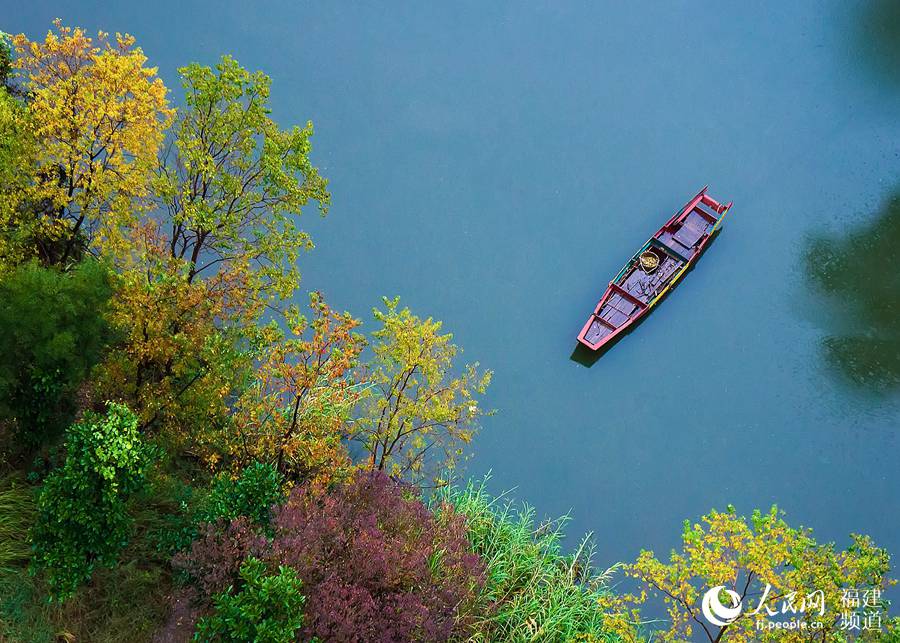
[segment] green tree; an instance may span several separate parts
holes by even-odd
[[[40,493],[37,520],[32,532],[33,552],[32,569],[46,571],[52,596],[61,600],[67,598],[83,583],[89,580],[97,566],[112,566],[127,542],[132,521],[127,512],[129,497],[143,487],[150,458],[149,450],[142,444],[137,429],[137,418],[126,406],[110,403],[105,417],[88,412],[82,421],[71,426],[66,435],[66,458],[64,464],[50,473]]]
[[[755,511],[749,521],[729,507],[725,512],[712,511],[702,518],[702,524],[684,523],[682,552],[672,552],[667,563],[657,559],[651,551],[642,551],[635,563],[625,570],[642,584],[644,594],[661,595],[667,606],[671,621],[670,629],[660,637],[665,641],[681,641],[695,633],[703,640],[741,642],[774,640],[783,641],[855,641],[854,632],[845,632],[840,629],[843,589],[883,591],[892,581],[888,579],[889,556],[866,536],[852,535],[852,546],[839,551],[833,543],[819,544],[813,539],[811,529],[789,527],[776,507],[767,512]],[[701,615],[701,598],[708,589],[724,585],[721,603],[727,607],[733,606],[735,600],[724,591],[735,592],[742,609],[734,620],[718,628]],[[791,616],[809,624],[815,621],[822,626],[787,631],[766,629],[770,611],[780,612],[785,600],[799,610]]]
[[[299,251],[313,247],[308,235],[297,228],[294,219],[311,200],[317,201],[324,215],[330,199],[326,183],[310,160],[312,124],[283,131],[271,118],[269,104],[270,78],[261,72],[250,73],[229,56],[224,56],[214,69],[196,64],[179,69],[185,90],[185,107],[178,112],[173,143],[163,156],[155,186],[161,204],[167,211],[170,230],[167,236],[170,255],[186,262],[187,281],[212,271],[251,270],[255,294],[290,295],[299,279],[296,264]]]
[[[452,334],[440,334],[442,323],[431,318],[420,319],[407,308],[399,309],[399,298],[383,298],[385,310],[374,309],[373,314],[381,326],[373,335],[374,360],[368,365],[364,379],[372,383],[361,403],[361,415],[353,425],[353,438],[361,444],[368,454],[366,465],[371,469],[385,471],[393,475],[409,475],[419,479],[433,463],[451,471],[478,428],[480,419],[485,413],[475,396],[485,393],[493,374],[489,371],[479,372],[477,363],[465,366],[460,376],[452,375],[453,361],[460,349],[451,342]]]
[[[227,56],[214,69],[194,64],[180,70],[185,88],[185,106],[179,110],[169,146],[161,156],[152,188],[162,215],[136,224],[114,259],[121,274],[113,304],[113,324],[126,336],[122,346],[105,364],[101,378],[107,398],[127,400],[140,417],[143,426],[165,433],[176,451],[188,450],[215,465],[226,450],[219,442],[227,414],[225,401],[241,389],[262,311],[293,292],[299,278],[295,261],[300,250],[311,245],[308,236],[296,228],[295,218],[310,200],[317,200],[323,212],[329,198],[326,183],[309,161],[311,126],[282,131],[269,116],[269,79],[264,74],[248,72]]]
[[[57,435],[71,422],[75,409],[75,393],[99,358],[111,335],[103,314],[111,290],[107,270],[98,262],[89,259],[67,274],[53,268],[43,268],[34,261],[21,265],[0,282],[0,418],[11,423],[17,436],[29,447],[36,447],[43,441]]]
[[[257,643],[290,643],[297,640],[297,631],[303,626],[305,597],[301,594],[302,584],[295,571],[288,567],[280,566],[277,574],[268,574],[265,563],[250,556],[241,566],[239,575],[241,583],[238,588],[231,587],[214,598],[214,615],[200,619],[193,641],[229,643],[244,643],[250,641]]]

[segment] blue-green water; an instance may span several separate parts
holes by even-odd
[[[804,257],[819,228],[840,238],[883,217],[900,185],[900,15],[891,2],[698,3],[307,3],[294,0],[257,7],[251,2],[62,3],[4,1],[2,29],[39,36],[56,16],[88,28],[132,32],[170,87],[177,87],[176,67],[193,60],[212,64],[222,52],[272,75],[275,116],[282,124],[315,121],[315,159],[330,180],[335,202],[327,220],[305,219],[319,247],[303,260],[304,286],[323,290],[332,303],[364,317],[382,294],[399,294],[415,311],[441,318],[470,358],[496,371],[488,403],[499,410],[476,440],[470,473],[492,471],[495,490],[513,487],[544,516],[573,512],[572,532],[595,531],[601,565],[632,558],[641,547],[665,550],[678,543],[681,521],[733,502],[742,512],[778,502],[792,521],[814,527],[820,538],[846,544],[849,531],[866,532],[900,557],[899,390],[878,367],[856,384],[826,352],[825,337],[843,332],[897,333],[896,298],[875,322],[852,306],[837,306],[820,292]],[[648,320],[589,369],[570,359],[575,335],[612,274],[663,220],[707,182],[713,195],[735,202],[723,232],[690,275]],[[871,279],[895,284],[899,271],[889,244],[872,262]]]

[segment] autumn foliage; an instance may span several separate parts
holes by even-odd
[[[453,363],[460,349],[452,342],[452,334],[441,333],[442,323],[431,318],[421,319],[408,308],[399,308],[399,298],[389,299],[384,297],[384,309],[374,309],[373,314],[380,327],[373,332],[374,360],[366,367],[365,378],[371,385],[362,400],[360,416],[354,424],[352,439],[359,442],[367,454],[365,464],[368,468],[421,481],[452,470],[464,455],[479,426],[479,421],[486,414],[477,397],[484,394],[491,381],[492,371],[480,371],[477,363],[465,366],[462,375],[452,373]]]
[[[123,242],[121,227],[132,221],[149,194],[149,182],[166,129],[175,113],[168,105],[166,88],[130,35],[116,34],[112,40],[102,31],[94,41],[82,29],[65,27],[59,20],[43,41],[32,41],[20,34],[12,39],[18,54],[16,65],[25,75],[24,87],[29,97],[28,110],[34,135],[40,143],[31,200],[45,203],[40,210],[40,228],[34,232],[44,260],[65,263],[80,252]]]
[[[350,412],[359,398],[361,386],[353,380],[351,370],[357,363],[365,341],[354,331],[360,323],[347,313],[338,313],[329,307],[319,292],[310,295],[311,318],[303,315],[293,306],[285,314],[286,332],[273,324],[264,329],[265,344],[257,355],[258,363],[252,382],[238,399],[226,436],[229,452],[237,465],[244,465],[253,460],[271,462],[284,474],[295,480],[314,480],[323,483],[345,476],[351,464],[343,437]]]
[[[0,640],[145,640],[155,630],[157,640],[399,642],[412,641],[635,641],[641,637],[639,603],[656,592],[669,610],[670,623],[660,640],[753,641],[755,620],[748,615],[712,632],[697,616],[698,597],[713,583],[741,589],[745,598],[756,582],[770,583],[777,601],[793,589],[821,588],[831,615],[842,590],[852,586],[887,587],[888,554],[860,535],[847,550],[816,543],[808,530],[789,528],[777,511],[755,513],[749,522],[732,511],[711,513],[683,532],[683,549],[664,560],[646,551],[625,571],[643,587],[638,596],[616,596],[608,586],[609,572],[594,571],[588,538],[567,552],[561,543],[563,522],[535,522],[534,512],[489,495],[484,484],[458,488],[451,483],[490,410],[483,403],[493,374],[475,362],[461,364],[461,349],[440,322],[384,297],[366,338],[361,320],[328,304],[322,292],[300,290],[300,257],[314,246],[299,217],[311,207],[324,216],[331,200],[327,182],[312,161],[312,122],[283,128],[271,118],[269,77],[225,55],[212,67],[195,63],[178,69],[184,97],[177,109],[133,36],[96,34],[56,23],[41,41],[0,33],[0,416],[0,453],[16,453],[17,462],[1,462],[0,517],[0,560]],[[833,618],[823,634],[836,637]]]
[[[153,226],[135,226],[132,231],[132,248],[128,257],[119,258],[115,295],[111,301],[109,319],[123,340],[110,353],[96,376],[96,397],[125,401],[138,413],[143,429],[162,435],[171,448],[190,451],[197,457],[209,462],[216,462],[221,449],[210,444],[212,430],[226,423],[227,397],[240,383],[251,362],[247,338],[252,336],[253,328],[222,323],[246,312],[233,298],[242,282],[242,275],[220,273],[210,280],[188,281],[182,265],[167,254],[165,241],[159,238]]]
[[[208,527],[187,554],[180,556],[176,564],[187,571],[206,597],[219,593],[232,584],[244,559],[250,555],[267,561],[270,567],[285,566],[295,570],[303,582],[307,599],[304,638],[316,636],[325,641],[365,642],[380,641],[444,641],[452,634],[464,634],[472,624],[474,600],[483,580],[483,568],[477,556],[469,552],[464,517],[448,511],[440,520],[430,513],[413,490],[378,472],[362,473],[328,493],[309,485],[294,488],[286,502],[272,513],[272,540],[251,529],[247,520],[239,518],[223,528]]]
[[[817,543],[809,529],[790,527],[776,506],[767,511],[755,510],[749,519],[739,515],[732,506],[722,512],[713,510],[696,523],[685,521],[682,537],[682,551],[671,551],[668,560],[659,558],[651,551],[642,551],[635,563],[626,567],[626,573],[639,581],[642,590],[638,596],[623,596],[605,603],[611,621],[621,621],[623,615],[634,614],[634,606],[657,596],[666,606],[670,619],[667,629],[659,633],[662,641],[681,641],[692,637],[696,640],[746,642],[754,641],[855,640],[852,633],[841,627],[843,590],[875,590],[880,593],[895,582],[888,578],[889,555],[865,536],[851,535],[852,545],[843,551],[832,543]],[[711,623],[700,613],[701,599],[708,589],[720,586],[734,592],[743,608],[735,619],[720,627]],[[784,613],[783,605],[791,605],[790,617],[806,624],[805,629],[783,630],[766,628],[772,617]],[[798,609],[806,601],[815,601],[816,608]]]

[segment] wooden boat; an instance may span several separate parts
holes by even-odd
[[[677,282],[697,259],[724,218],[732,203],[723,204],[707,195],[708,185],[666,222],[628,262],[611,282],[578,336],[578,341],[589,349],[597,350],[609,343],[649,312]]]

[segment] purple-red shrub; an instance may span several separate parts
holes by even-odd
[[[172,564],[175,569],[186,573],[191,579],[191,584],[197,591],[199,596],[208,601],[214,595],[224,591],[237,580],[241,564],[249,557],[265,558],[270,550],[269,542],[247,517],[239,517],[228,523],[221,521],[202,525],[199,535],[188,550],[177,554],[173,559]]]
[[[322,640],[348,642],[443,641],[453,632],[464,632],[469,624],[469,609],[482,581],[482,566],[477,556],[469,552],[463,516],[449,514],[439,523],[412,491],[380,473],[358,474],[354,480],[327,493],[296,487],[284,505],[273,512],[274,535],[271,554],[275,563],[292,566],[299,574],[307,597],[304,636],[319,636]]]
[[[250,555],[266,561],[273,570],[282,564],[293,568],[301,579],[306,600],[303,640],[313,638],[344,643],[398,643],[404,641],[445,641],[453,634],[466,635],[471,625],[475,598],[483,582],[483,568],[477,555],[470,553],[464,516],[443,510],[439,521],[419,499],[415,489],[396,482],[381,473],[360,473],[351,481],[328,491],[307,486],[294,488],[284,504],[273,508],[269,538],[245,518],[205,525],[190,549],[173,559],[174,566],[190,575],[199,600],[208,606],[211,597],[236,581],[241,563]]]

